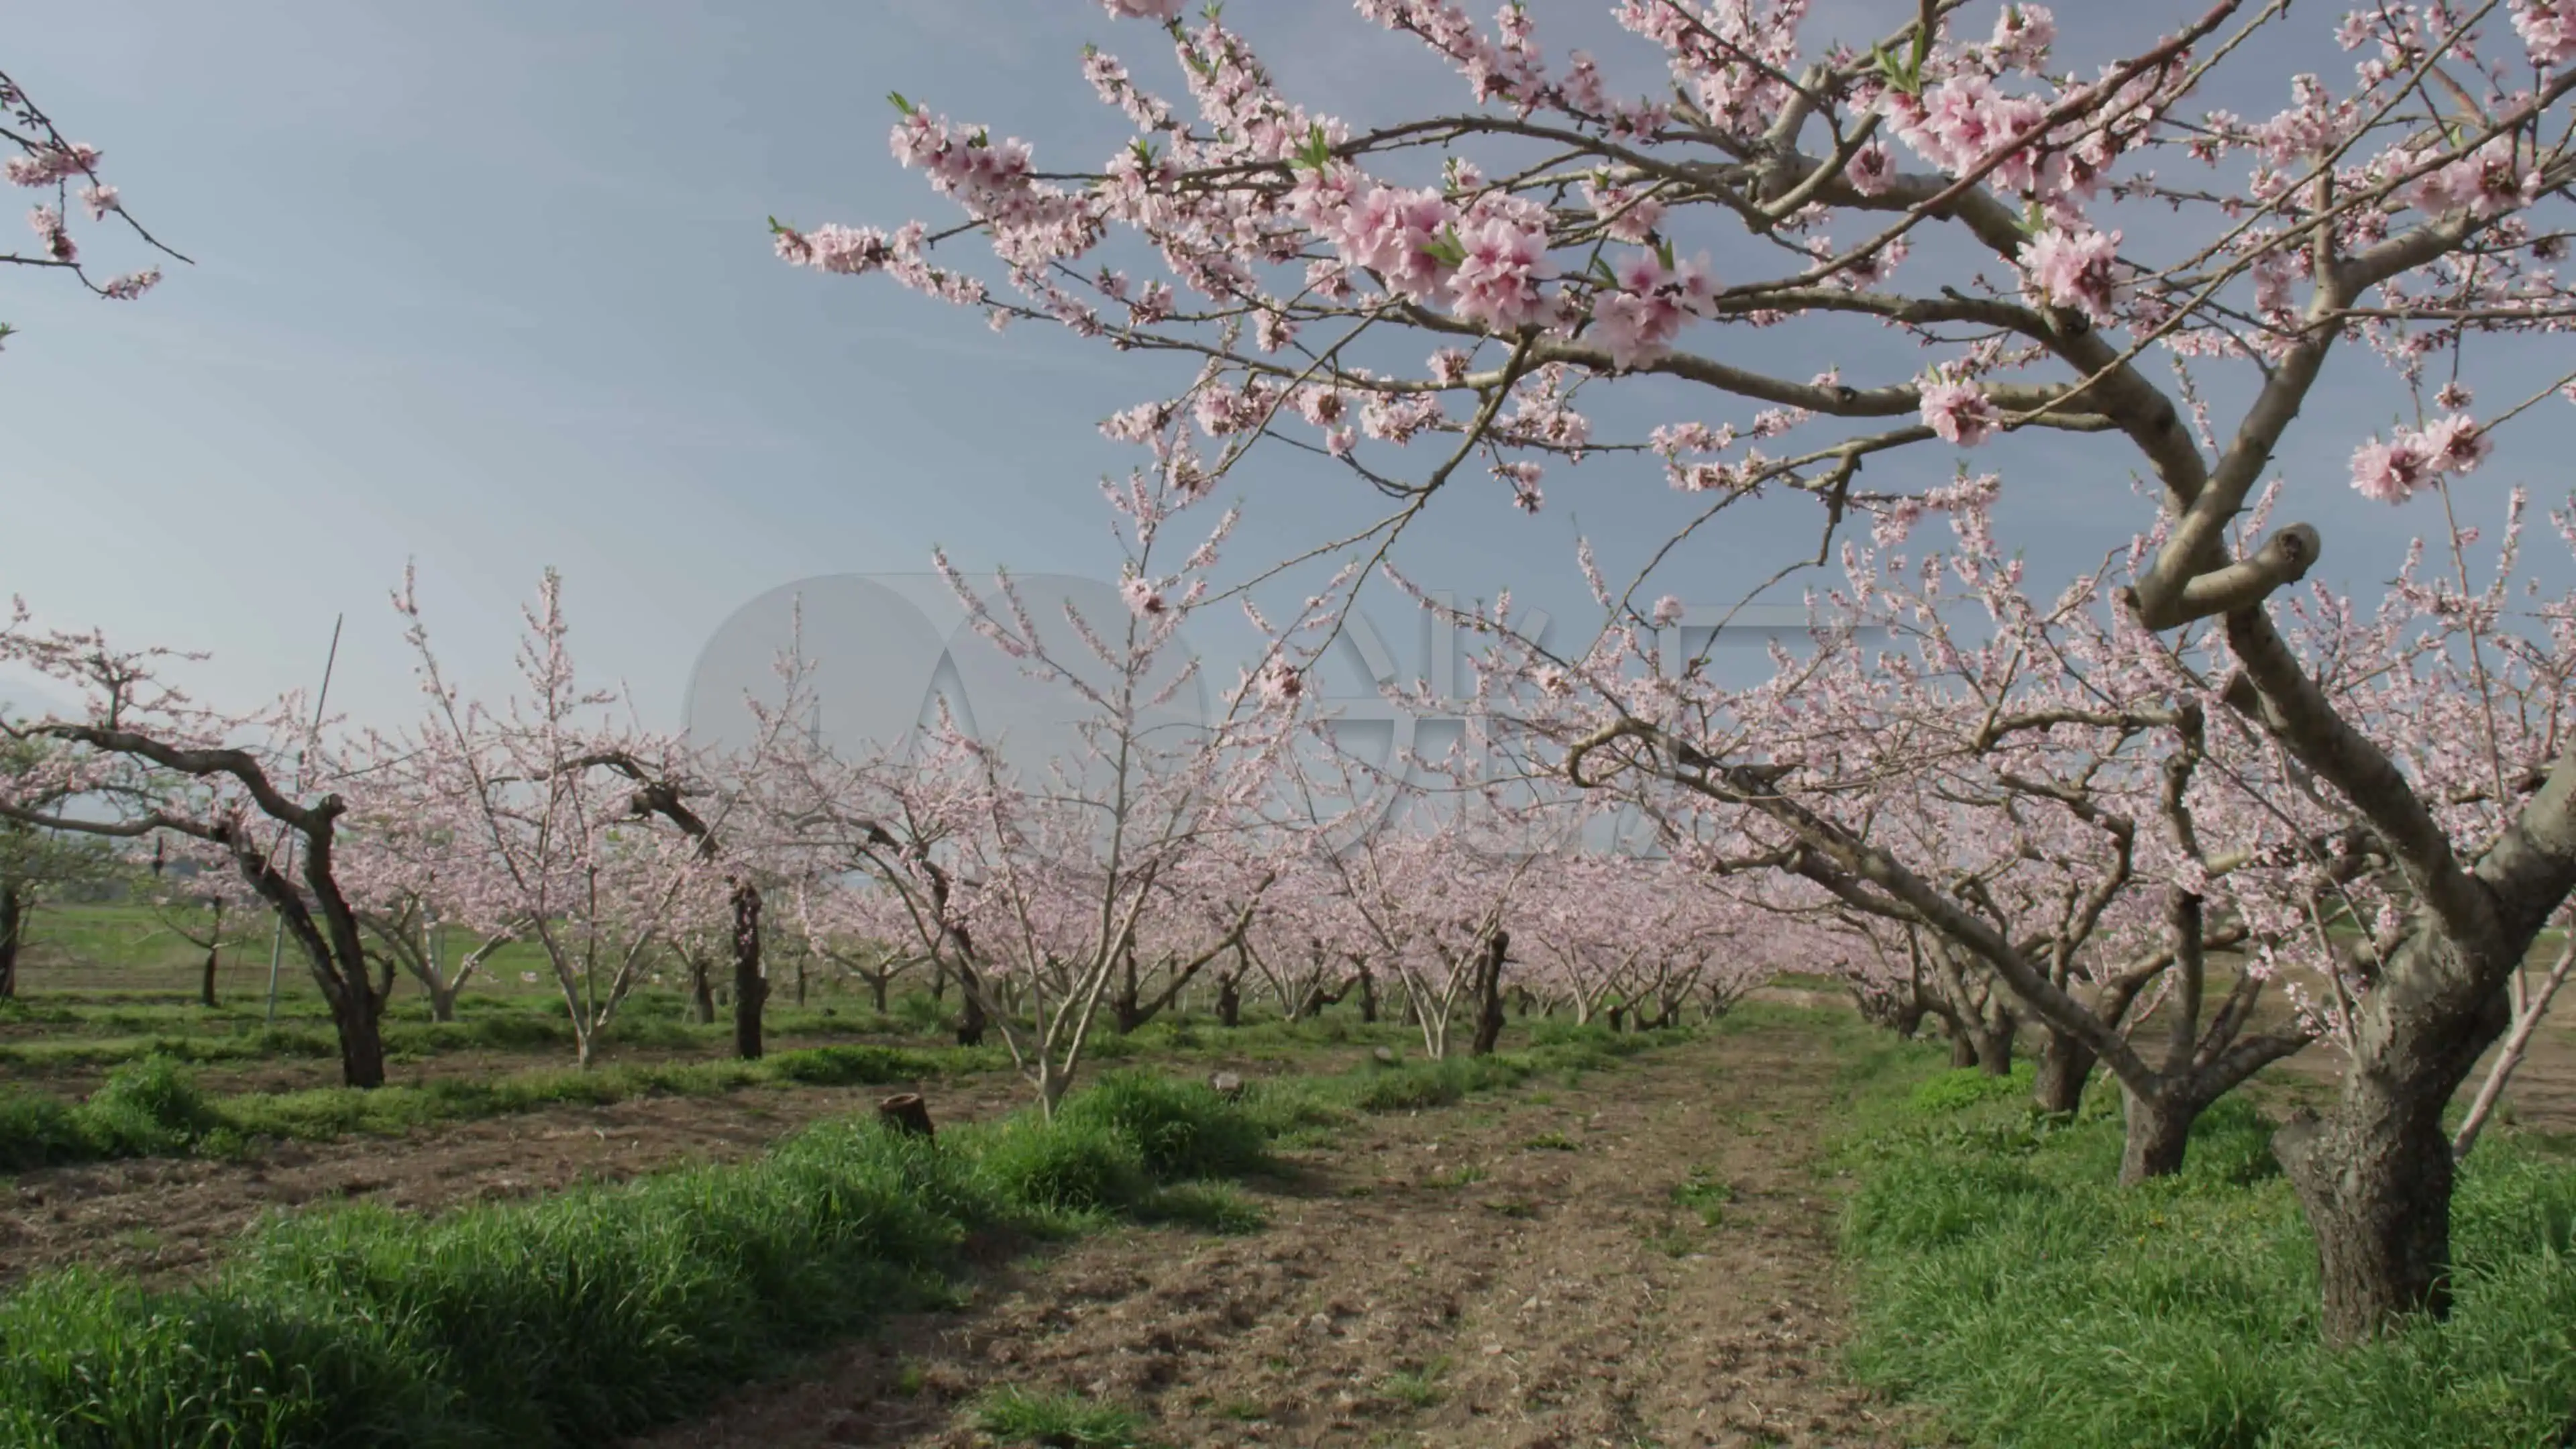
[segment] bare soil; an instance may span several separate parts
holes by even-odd
[[[979,1446],[972,1399],[995,1387],[1076,1392],[1140,1412],[1158,1445],[1410,1445],[1570,1449],[1580,1446],[1891,1446],[1908,1443],[1902,1415],[1839,1377],[1840,1299],[1833,1245],[1837,1184],[1819,1173],[1817,1125],[1838,1106],[1831,1056],[1790,1024],[1674,1046],[1572,1084],[1537,1084],[1497,1101],[1368,1120],[1323,1148],[1290,1153],[1292,1175],[1250,1189],[1272,1219],[1264,1231],[1232,1239],[1140,1228],[1084,1240],[984,1276],[967,1310],[901,1317],[873,1338],[821,1354],[797,1373],[632,1447]],[[1712,1227],[1673,1198],[1694,1168],[1732,1192]]]

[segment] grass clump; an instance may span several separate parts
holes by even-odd
[[[1137,1105],[1174,1099],[1131,1083],[1094,1108],[1078,1093],[1051,1124],[1030,1114],[911,1139],[864,1117],[816,1125],[752,1163],[695,1169],[523,1203],[472,1206],[427,1221],[360,1204],[273,1221],[205,1281],[157,1292],[81,1271],[38,1277],[0,1305],[0,1443],[64,1448],[179,1443],[360,1446],[597,1444],[702,1410],[707,1400],[894,1309],[941,1301],[969,1232],[1067,1226],[1116,1214],[1237,1229],[1258,1219],[1250,1204],[1216,1186],[1181,1183],[1156,1171],[1203,1171],[1223,1156],[1175,1154],[1172,1134],[1138,1135],[1167,1120]],[[1199,1141],[1239,1143],[1258,1130],[1237,1108],[1182,1099]],[[1038,1416],[1027,1432],[1092,1434],[1036,1443],[1121,1444],[1119,1419]],[[187,1116],[187,1099],[141,1079],[121,1099],[135,1112]]]
[[[1013,1387],[1000,1389],[984,1397],[974,1408],[975,1425],[984,1434],[1010,1445],[1040,1446],[1044,1449],[1144,1449],[1143,1420],[1131,1411],[1115,1406],[1096,1403],[1074,1394],[1039,1394]]]
[[[1204,1084],[1128,1070],[1102,1077],[1090,1089],[1071,1098],[1058,1115],[1059,1125],[1097,1124],[1138,1145],[1145,1170],[1166,1180],[1242,1176],[1267,1166],[1266,1136],[1260,1124]]]
[[[166,1057],[152,1056],[117,1067],[90,1098],[77,1104],[26,1090],[0,1092],[0,1171],[20,1171],[75,1162],[179,1152],[231,1143],[237,1135],[226,1132],[219,1114],[184,1066]]]
[[[2182,1449],[2493,1449],[2561,1445],[2576,1401],[2575,1164],[2508,1136],[2489,1139],[2464,1165],[2454,1202],[2455,1304],[2450,1316],[2340,1354],[2320,1346],[2314,1238],[2267,1147],[2272,1126],[2242,1098],[2223,1099],[2196,1124],[2184,1173],[2130,1190],[2116,1186],[2122,1126],[2114,1115],[2052,1121],[1966,1073],[1933,1077],[1875,1118],[1843,1155],[1862,1182],[1846,1213],[1845,1242],[1864,1272],[1854,1366],[1873,1385],[1931,1404],[1969,1444],[2085,1449],[2151,1444]]]

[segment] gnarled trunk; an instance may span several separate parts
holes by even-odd
[[[209,1009],[218,1007],[217,979],[220,962],[220,944],[209,946],[203,963],[201,977],[201,1004]],[[443,1021],[452,1019],[452,998],[447,1015],[434,1014],[434,1019]]]
[[[2484,975],[2456,958],[2459,952],[2419,922],[2415,935],[2398,948],[2380,987],[2360,1002],[2338,1100],[2322,1118],[2303,1110],[2274,1135],[2273,1146],[2316,1234],[2321,1276],[2323,1329],[2329,1343],[2350,1343],[2372,1338],[2409,1314],[2446,1314],[2450,1299],[2450,1220],[2455,1158],[2440,1116],[2483,1052],[2505,1032],[2510,1012],[2502,989],[2477,992],[2467,986]],[[2393,1000],[2391,982],[2402,978],[2410,988],[2404,1001]]]
[[[1241,998],[1238,978],[1234,974],[1219,977],[1219,992],[1217,1000],[1217,1012],[1221,1025],[1227,1028],[1234,1028],[1240,1025]]]

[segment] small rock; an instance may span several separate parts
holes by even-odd
[[[1230,1100],[1239,1098],[1245,1087],[1244,1079],[1238,1074],[1228,1071],[1218,1071],[1210,1077],[1210,1086],[1219,1096]]]
[[[1382,1045],[1373,1049],[1372,1056],[1375,1061],[1384,1065],[1394,1065],[1397,1060],[1396,1054],[1391,1048]]]

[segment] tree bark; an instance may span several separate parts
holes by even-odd
[[[333,1013],[341,1048],[344,1086],[369,1090],[385,1084],[384,1050],[379,1023],[380,1001],[371,1000],[362,978],[355,993],[343,993],[333,1003]]]
[[[1951,1046],[1951,1069],[1958,1070],[1973,1068],[1979,1065],[1979,1055],[1974,1037],[1964,1025],[1955,1019],[1945,1019]]]
[[[759,1060],[763,1054],[763,1009],[768,988],[761,956],[761,898],[757,887],[748,880],[738,882],[733,892],[734,1024],[737,1057],[743,1060]]]
[[[707,979],[707,958],[693,953],[682,958],[689,963],[689,1020],[701,1026],[714,1026],[716,1017],[716,992],[715,983]]]
[[[2070,1034],[2050,1026],[2046,1032],[2037,1061],[2033,1100],[2040,1112],[2070,1116],[2079,1109],[2084,1089],[2098,1061],[2095,1054]]]
[[[1238,978],[1232,974],[1219,977],[1219,992],[1217,1000],[1217,1012],[1221,1025],[1227,1028],[1239,1027],[1240,1021],[1241,1000]]]
[[[202,966],[201,983],[201,1005],[209,1009],[218,1007],[217,979],[220,962],[220,945],[209,946]],[[449,1020],[450,1016],[438,1016],[434,1015],[436,1020]]]
[[[1509,947],[1509,933],[1499,928],[1491,933],[1478,968],[1477,991],[1477,1026],[1471,1042],[1470,1056],[1490,1056],[1495,1050],[1506,1019],[1500,982]]]
[[[2184,1164],[2190,1129],[2206,1104],[2185,1097],[2149,1098],[2132,1092],[2123,1094],[2126,1110],[2123,1158],[2118,1182],[2125,1187],[2134,1186],[2149,1179],[2177,1174]]]
[[[13,879],[0,883],[0,1000],[17,996],[18,960],[23,943],[26,917],[24,883]]]
[[[1364,964],[1358,971],[1358,980],[1361,992],[1360,1010],[1363,1024],[1375,1024],[1379,1018],[1379,998],[1373,974]]]
[[[2508,1028],[2509,1006],[2501,988],[2480,993],[2426,989],[2435,983],[2454,984],[2469,973],[2453,965],[2408,958],[2454,950],[2421,923],[2395,953],[2379,989],[2362,999],[2338,1099],[2323,1118],[2301,1111],[2275,1133],[2272,1146],[2304,1208],[2318,1242],[2324,1334],[2330,1343],[2347,1344],[2373,1338],[2409,1314],[2445,1315],[2450,1303],[2449,1212],[2456,1163],[2440,1116],[2479,1058]],[[2397,980],[2418,988],[2402,1004],[2388,1000]]]
[[[988,1027],[988,1018],[978,993],[973,987],[961,982],[961,995],[962,1007],[956,1032],[957,1044],[962,1047],[977,1047],[982,1044]]]

